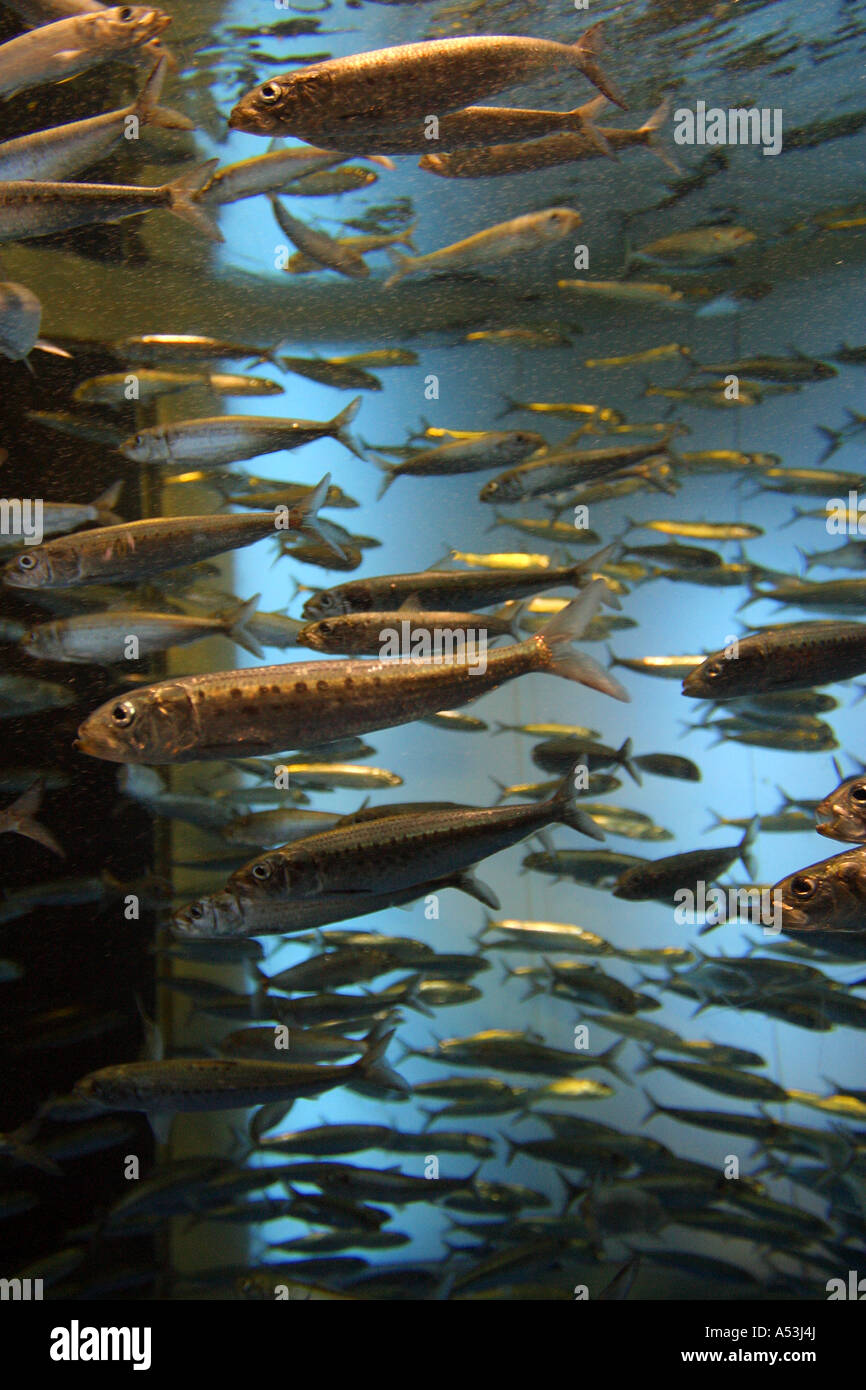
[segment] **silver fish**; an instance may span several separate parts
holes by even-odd
[[[104,704],[81,725],[78,746],[87,753],[113,761],[159,763],[266,753],[395,726],[466,702],[522,674],[543,669],[627,701],[628,693],[590,658],[567,650],[600,605],[604,583],[596,580],[575,603],[553,618],[542,634],[487,654],[484,673],[466,661],[316,661],[184,677],[150,686]]]

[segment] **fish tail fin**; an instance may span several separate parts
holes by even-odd
[[[385,1021],[378,1021],[365,1038],[366,1048],[363,1056],[348,1069],[354,1072],[367,1082],[380,1086],[386,1091],[397,1090],[408,1094],[411,1088],[404,1078],[391,1068],[384,1060],[387,1047],[395,1035],[396,1029],[387,1027]]]
[[[552,820],[565,825],[595,840],[603,841],[606,837],[595,821],[583,810],[578,806],[575,796],[574,784],[575,774],[582,764],[579,757],[545,806]]]
[[[60,857],[65,858],[65,852],[50,831],[35,819],[40,807],[44,790],[44,783],[40,777],[31,785],[13,804],[0,814],[0,831],[13,832],[35,841],[50,849]]]
[[[630,700],[628,692],[593,659],[585,654],[569,650],[571,644],[582,635],[590,621],[598,613],[606,587],[603,580],[597,580],[587,586],[581,595],[553,617],[536,640],[547,654],[547,667],[555,674],[582,684],[626,702]]]
[[[414,222],[395,238],[401,245],[405,245],[415,252],[416,248],[413,238],[418,226],[418,218]]]
[[[754,844],[760,825],[760,816],[754,816],[745,831],[739,847],[738,857],[752,878],[756,878],[756,868],[751,857],[750,851]]]
[[[645,123],[639,128],[638,133],[645,137],[646,147],[669,168],[672,172],[678,176],[682,174],[682,170],[672,155],[665,139],[661,133],[661,129],[670,112],[670,102],[668,98],[664,98],[651,114]]]
[[[584,134],[591,142],[597,151],[603,156],[616,160],[617,156],[607,139],[604,132],[595,125],[595,118],[602,113],[608,104],[607,96],[601,95],[564,114],[562,129]]]
[[[384,289],[389,289],[395,285],[413,270],[416,258],[408,256],[392,247],[388,247],[386,252],[393,267],[392,273],[384,283]]]
[[[507,786],[495,778],[491,776],[491,779],[499,791],[499,795],[495,804],[501,804],[502,801],[506,799],[506,794],[508,790]]]
[[[601,1053],[598,1059],[598,1064],[621,1081],[626,1082],[626,1078],[618,1066],[618,1058],[628,1040],[621,1038]]]
[[[628,110],[627,103],[614,84],[605,74],[599,61],[603,46],[602,30],[604,21],[599,21],[588,28],[574,48],[576,59],[581,70],[591,83],[610,100],[622,109]]]
[[[626,738],[618,751],[617,756],[621,766],[626,770],[638,786],[642,785],[642,778],[640,772],[632,760],[633,747],[631,738]]]
[[[195,130],[194,122],[187,117],[169,108],[160,107],[159,99],[168,67],[167,57],[163,55],[154,66],[141,91],[130,109],[128,114],[137,116],[142,124],[177,130]]]
[[[726,819],[710,808],[708,808],[708,812],[713,818],[711,825],[707,827],[707,831],[713,830],[726,823]]]
[[[817,431],[823,435],[828,441],[827,446],[817,462],[820,464],[824,462],[836,452],[841,445],[842,441],[841,431],[836,431],[820,425],[815,427]]]
[[[520,1142],[519,1140],[514,1140],[508,1135],[502,1135],[506,1145],[506,1166],[510,1165],[518,1151]]]
[[[814,562],[814,557],[810,555],[800,547],[795,547],[798,555],[799,555],[803,565],[804,573],[808,571],[811,566]]]
[[[204,190],[219,162],[219,159],[213,159],[188,170],[166,185],[169,195],[169,206],[171,212],[194,227],[210,239],[217,242],[223,242],[224,238],[219,228],[208,211],[196,199],[196,195]]]
[[[256,638],[247,629],[246,624],[256,611],[261,595],[257,594],[251,598],[238,604],[223,616],[226,627],[226,635],[257,658],[264,659],[264,653]]]
[[[507,623],[510,635],[517,641],[522,640],[523,634],[520,627],[520,623],[528,608],[528,599],[510,601],[494,614],[495,617]]]
[[[333,437],[343,444],[352,454],[363,460],[364,455],[348,432],[348,426],[355,418],[360,408],[363,398],[359,395],[338,413],[330,423],[332,428]]]
[[[96,519],[102,527],[122,523],[122,519],[115,514],[113,510],[117,503],[124,486],[124,480],[120,479],[94,499],[91,505],[96,509],[97,515]]]
[[[645,1124],[657,1115],[663,1113],[663,1109],[650,1093],[645,1089],[643,1093],[650,1107],[646,1114],[643,1117],[641,1123]]]
[[[786,522],[781,524],[778,529],[785,529],[799,520],[802,514],[802,509],[793,505],[791,517]]]
[[[345,559],[345,553],[333,538],[326,535],[319,524],[318,511],[325,504],[332,477],[328,472],[320,481],[312,491],[306,495],[290,513],[290,529],[311,537],[331,550],[341,559]]]
[[[382,470],[383,476],[377,494],[377,500],[381,499],[385,494],[399,475],[398,470],[399,465],[393,464],[383,459],[374,457],[374,461],[378,467]]]

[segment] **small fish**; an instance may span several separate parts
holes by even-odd
[[[160,107],[158,103],[168,63],[164,55],[154,68],[137,98],[129,106],[95,117],[39,131],[0,143],[0,179],[7,181],[29,179],[46,181],[69,179],[106,156],[122,141],[126,130],[152,126],[175,130],[192,130],[194,123],[177,112]]]
[[[201,466],[218,467],[262,454],[296,448],[317,439],[335,438],[359,458],[360,453],[346,430],[359,410],[362,397],[357,397],[328,422],[237,415],[184,420],[143,429],[120,445],[120,451],[132,462],[167,464],[194,462]]]
[[[368,187],[378,181],[378,174],[372,170],[356,166],[346,165],[339,169],[321,170],[309,173],[298,178],[290,185],[289,191],[293,197],[302,196],[320,197],[325,196],[338,196],[343,193]]]
[[[291,215],[275,196],[271,196],[269,200],[279,227],[301,253],[313,260],[320,266],[354,279],[363,278],[369,275],[370,269],[360,253],[350,246],[308,226],[299,219]]]
[[[746,523],[738,523],[692,522],[684,520],[651,520],[632,523],[635,529],[650,529],[664,534],[692,539],[701,539],[721,541],[754,539],[765,534],[762,528]]]
[[[390,635],[399,633],[404,647],[408,650],[416,649],[423,654],[425,637],[429,640],[438,633],[440,640],[452,643],[456,653],[460,639],[480,645],[501,636],[510,635],[520,640],[512,621],[498,615],[434,612],[412,608],[407,605],[392,613],[353,613],[340,615],[303,625],[298,633],[297,644],[317,651],[340,655],[380,655],[391,639]],[[454,636],[445,639],[446,632]]]
[[[523,142],[495,144],[447,153],[423,154],[418,167],[439,176],[449,178],[484,178],[531,172],[574,162],[610,156],[626,149],[644,147],[661,159],[668,167],[677,168],[664,148],[659,132],[669,113],[669,102],[663,102],[639,128],[629,130],[596,126],[595,119],[607,102],[600,96],[567,115],[583,118],[579,129],[560,131]]]
[[[744,377],[752,377],[757,380],[782,383],[799,382],[809,382],[828,379],[837,376],[836,370],[827,363],[800,354],[787,357],[755,356],[734,361],[709,364],[694,363],[693,370],[702,373],[712,372],[721,375],[733,374]]]
[[[177,392],[197,388],[204,388],[216,395],[231,396],[269,396],[283,393],[284,389],[281,385],[268,379],[254,376],[179,369],[137,368],[128,372],[107,374],[89,378],[79,383],[71,395],[76,403],[87,405],[107,405],[113,408],[126,408],[132,400],[146,403]]]
[[[627,869],[621,874],[613,888],[613,896],[631,901],[657,900],[667,903],[677,901],[677,894],[698,882],[712,882],[727,870],[736,860],[741,859],[749,873],[753,872],[748,856],[758,827],[753,821],[748,828],[739,844],[717,849],[703,849],[672,855],[653,861],[646,861]]]
[[[12,718],[67,707],[76,703],[76,695],[67,686],[33,677],[5,671],[0,677],[0,718]]]
[[[493,36],[449,38],[397,46],[331,60],[271,79],[245,96],[232,110],[229,126],[255,134],[291,134],[307,140],[311,138],[330,139],[333,132],[356,121],[391,124],[424,119],[427,113],[454,110],[524,81],[555,66],[577,68],[618,105],[624,104],[599,67],[598,56],[601,41],[600,24],[595,24],[572,46],[532,38]]]
[[[165,208],[212,240],[220,242],[224,239],[215,222],[194,200],[194,195],[211,174],[215,161],[195,166],[164,185],[152,187],[18,180],[3,183],[0,207],[0,242],[47,235],[75,228],[113,222],[161,208]]]
[[[379,492],[380,498],[398,477],[448,476],[496,468],[520,462],[544,447],[546,442],[540,434],[528,431],[485,431],[467,440],[459,440],[413,454],[396,465],[374,457],[386,475]]]
[[[741,1099],[753,1100],[765,1103],[771,1102],[785,1102],[791,1099],[791,1094],[770,1079],[727,1067],[721,1067],[701,1062],[676,1061],[655,1057],[647,1058],[641,1071],[662,1067],[683,1079],[712,1090]]]
[[[757,632],[737,641],[736,660],[728,660],[727,649],[710,655],[683,680],[683,694],[693,698],[728,700],[754,693],[804,689],[849,678],[866,670],[866,624],[839,622],[806,622]]]
[[[557,288],[583,295],[594,296],[617,303],[636,304],[645,304],[649,306],[675,309],[688,307],[683,292],[665,284],[633,281],[565,279],[557,281]]]
[[[125,360],[130,360],[157,366],[180,361],[190,361],[207,364],[223,360],[250,360],[254,363],[269,362],[275,367],[280,368],[274,350],[192,334],[145,334],[126,337],[113,344],[114,350]]]
[[[135,640],[136,659],[220,634],[236,642],[257,657],[263,657],[263,652],[247,626],[258,602],[257,594],[252,599],[239,603],[221,617],[208,618],[114,608],[104,614],[89,614],[40,625],[30,629],[21,642],[21,648],[33,657],[61,662],[112,664],[129,658],[130,638]]]
[[[567,347],[572,346],[572,341],[559,330],[541,327],[509,328],[473,331],[466,335],[464,341],[469,342],[479,342],[508,345],[514,343],[526,348],[538,348]]]
[[[710,225],[690,229],[668,235],[637,249],[627,251],[627,265],[637,263],[663,267],[672,271],[701,269],[730,261],[735,255],[756,240],[756,234],[743,227],[732,225]]]
[[[460,241],[423,256],[410,257],[393,249],[388,253],[395,271],[385,282],[385,289],[389,289],[408,275],[423,273],[453,273],[530,252],[572,235],[582,222],[581,214],[571,209],[563,208],[549,208],[539,212],[527,214],[493,226]]]
[[[510,600],[524,598],[544,590],[565,585],[580,587],[595,570],[613,556],[615,548],[607,547],[583,561],[568,566],[546,568],[536,573],[524,572],[514,575],[501,572],[430,570],[351,581],[316,593],[304,603],[303,615],[306,620],[319,620],[346,613],[395,612],[412,597],[416,606],[425,610],[470,612]]]
[[[232,875],[227,888],[240,896],[260,895],[278,899],[361,891],[374,894],[403,889],[479,863],[483,859],[521,841],[550,823],[561,823],[596,839],[604,838],[593,822],[575,803],[570,773],[548,802],[505,808],[430,811],[396,817],[385,816],[360,824],[351,821],[324,834],[266,854]],[[416,846],[410,856],[405,855],[407,844]]]
[[[365,1052],[358,1062],[342,1066],[301,1063],[246,1061],[237,1059],[185,1059],[125,1063],[92,1072],[75,1083],[74,1093],[79,1099],[92,1100],[107,1109],[142,1110],[150,1114],[230,1109],[306,1096],[311,1097],[351,1081],[362,1080],[391,1089],[407,1090],[406,1082],[384,1062],[384,1054],[394,1032],[383,1032],[378,1023],[368,1036]]]
[[[685,345],[675,343],[672,343],[630,354],[600,358],[585,359],[584,366],[588,368],[614,368],[631,366],[676,357],[688,358],[691,354],[691,348]]]
[[[657,753],[637,756],[633,760],[638,768],[651,774],[680,780],[697,782],[701,780],[701,771],[694,762],[680,755]]]
[[[8,97],[20,91],[50,82],[61,81],[146,44],[165,30],[171,22],[171,17],[155,8],[124,6],[105,9],[100,5],[98,12],[90,14],[76,14],[39,27],[0,45],[0,95]]]
[[[487,654],[484,674],[464,662],[411,661],[404,666],[403,662],[348,660],[325,663],[316,661],[181,678],[139,690],[119,701],[115,699],[94,712],[79,729],[79,746],[91,755],[122,762],[173,762],[242,754],[261,754],[397,725],[465,702],[525,672],[544,669],[626,700],[628,693],[589,658],[566,650],[601,604],[603,581],[595,581],[573,605],[555,617],[541,635]],[[195,700],[195,729],[189,726],[185,710]]]
[[[276,150],[219,168],[199,195],[200,200],[212,206],[221,206],[252,196],[293,191],[292,184],[310,174],[329,169],[344,162],[348,156],[345,152],[294,147],[289,149]],[[391,165],[390,161],[379,161]]]
[[[280,530],[315,529],[317,509],[326,494],[329,478],[327,474],[313,494],[293,509],[261,513],[154,518],[90,530],[56,538],[37,546],[30,546],[8,562],[3,571],[3,582],[10,587],[29,590],[69,588],[94,580],[113,581],[146,578],[154,574],[256,542]]]

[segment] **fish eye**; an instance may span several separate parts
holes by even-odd
[[[707,666],[704,674],[707,679],[714,680],[720,676],[721,676],[723,668],[719,662],[713,662]]]
[[[123,701],[114,706],[111,711],[111,718],[116,727],[127,728],[133,724],[136,714],[134,705],[129,701]]]
[[[792,879],[790,885],[791,893],[797,898],[803,900],[810,898],[814,894],[816,887],[816,880],[807,876],[798,875]]]
[[[866,802],[866,783],[862,783],[854,785],[850,790],[850,795],[853,801],[861,803]]]
[[[271,82],[261,86],[259,90],[259,96],[261,101],[268,105],[276,103],[280,98],[282,94],[282,90],[279,84]]]
[[[327,610],[333,607],[335,601],[333,595],[326,591],[324,591],[318,595],[316,600],[318,607]]]
[[[204,915],[204,909],[200,903],[192,903],[188,909],[188,913],[191,919],[196,920],[200,920]]]
[[[37,565],[37,559],[32,553],[24,552],[18,559],[18,568],[25,570],[31,570]]]
[[[253,865],[251,871],[252,877],[258,881],[263,882],[270,878],[271,874],[271,865],[266,861],[260,861]]]
[[[117,18],[122,22],[128,22],[134,18],[134,11],[132,7],[125,7],[120,8],[117,13]]]

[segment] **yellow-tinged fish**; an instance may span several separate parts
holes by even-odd
[[[736,522],[728,523],[696,522],[667,520],[653,520],[632,523],[636,528],[649,529],[665,534],[687,538],[723,541],[754,539],[764,534],[763,529],[752,524]]]
[[[629,304],[634,303],[669,308],[687,308],[684,292],[661,283],[609,280],[563,279],[556,282],[558,288],[578,293]]]
[[[520,216],[509,221],[497,224],[458,242],[422,256],[408,256],[391,248],[388,253],[395,270],[385,282],[385,289],[391,288],[407,275],[422,273],[453,273],[530,252],[572,235],[582,222],[581,214],[572,209],[558,207]]]
[[[675,343],[672,343],[626,355],[586,359],[584,365],[588,368],[611,368],[635,365],[675,357],[689,357],[692,351],[690,347]]]
[[[635,250],[630,249],[627,254],[627,264],[640,263],[664,267],[672,271],[698,269],[731,260],[734,255],[756,240],[756,234],[744,227],[732,225],[710,225],[686,230],[668,235]]]

